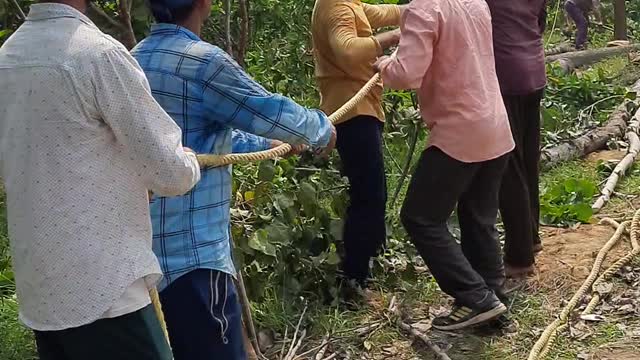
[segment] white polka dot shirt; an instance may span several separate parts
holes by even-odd
[[[0,170],[6,188],[9,229],[21,319],[30,328],[43,331],[60,330],[92,323],[111,308],[133,282],[144,277],[154,282],[160,278],[160,269],[151,248],[151,230],[147,190],[166,197],[188,192],[201,177],[195,155],[183,152],[180,129],[153,99],[144,73],[122,45],[103,33],[82,13],[65,4],[34,4],[26,21],[0,49]]]

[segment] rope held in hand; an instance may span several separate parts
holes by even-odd
[[[289,144],[283,144],[279,146],[268,150],[258,152],[220,155],[210,154],[205,154],[197,155],[199,164],[202,168],[207,167],[216,167],[239,163],[253,162],[276,158],[283,156],[293,150]],[[376,73],[353,97],[337,110],[328,117],[331,122],[335,123],[344,118],[358,103],[362,101],[369,92],[376,86],[380,79],[380,75]],[[168,343],[169,343],[169,336],[157,289],[154,288],[149,290],[150,298],[160,324]]]
[[[562,311],[557,319],[552,322],[544,331],[529,353],[528,360],[537,360],[545,358],[549,351],[559,332],[567,328],[570,315],[584,295],[591,289],[593,289],[593,295],[592,299],[583,313],[583,315],[591,312],[595,307],[599,301],[601,296],[597,291],[597,285],[615,273],[640,253],[640,246],[638,243],[638,237],[640,234],[640,209],[635,213],[632,222],[624,222],[620,224],[610,219],[603,219],[600,223],[606,223],[617,227],[616,231],[599,252],[594,262],[593,268],[587,278]],[[632,249],[627,255],[621,258],[597,277],[603,262],[608,253],[624,234],[630,224],[630,234]]]
[[[290,152],[292,148],[289,144],[283,144],[279,146],[265,151],[249,153],[242,153],[218,155],[216,154],[203,154],[197,155],[198,161],[201,167],[216,167],[239,163],[255,162],[280,157],[285,155]],[[367,95],[378,83],[381,77],[377,72],[353,97],[337,110],[329,116],[329,120],[334,124],[342,119],[360,102],[364,99]]]

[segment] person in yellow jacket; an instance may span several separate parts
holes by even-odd
[[[343,285],[343,294],[350,300],[363,299],[370,272],[371,259],[375,257],[386,241],[385,214],[387,194],[382,145],[384,118],[382,103],[383,86],[381,81],[336,127],[338,133],[337,148],[341,158],[343,174],[350,180],[350,203],[347,211],[343,236],[345,251],[342,268],[346,281]],[[320,108],[329,115],[349,100],[374,74],[374,63],[384,50],[397,44],[400,37],[399,29],[373,35],[375,29],[399,25],[403,6],[393,5],[370,5],[357,0],[316,0],[312,18],[312,34],[316,77],[321,97]]]

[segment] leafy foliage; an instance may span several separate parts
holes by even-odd
[[[591,207],[591,201],[597,190],[596,185],[591,181],[584,179],[578,179],[570,178],[551,187],[542,194],[540,202],[541,220],[543,224],[564,225],[572,225],[578,222],[584,223],[588,223],[593,214]]]
[[[542,112],[543,122],[543,144],[548,145],[553,145],[565,139],[575,137],[589,129],[603,124],[607,119],[611,110],[625,98],[635,98],[636,94],[628,91],[625,87],[616,85],[612,75],[608,74],[603,68],[577,74],[564,74],[556,67],[550,64],[548,74],[548,84],[543,102]]]
[[[281,291],[291,296],[333,294],[336,268],[340,261],[338,250],[341,245],[342,218],[347,204],[346,187],[338,172],[314,166],[314,162],[291,158],[276,162],[267,161],[241,169],[237,167],[234,172],[234,193],[236,197],[236,206],[232,212],[233,234],[237,264],[247,272],[247,286],[252,297],[257,300],[264,296],[264,286],[275,285]]]
[[[16,321],[18,314],[18,306],[15,297],[0,299],[0,359],[7,360],[34,360],[38,359],[36,352],[33,333]]]
[[[6,208],[4,190],[1,186],[0,189],[0,300],[5,297],[11,296],[15,291],[15,284],[9,251],[9,240],[7,235]]]
[[[331,302],[336,294],[336,275],[343,251],[342,236],[342,221],[348,201],[346,182],[337,170],[341,165],[336,155],[328,159],[293,158],[234,167],[232,226],[235,259],[239,269],[244,273],[250,298],[259,304],[267,303],[264,299],[275,295],[284,302],[300,296]],[[248,48],[245,61],[247,71],[269,90],[282,93],[307,106],[317,106],[319,98],[315,87],[309,26],[314,0],[287,1],[271,0],[251,0],[249,9],[250,29]],[[398,188],[398,195],[388,203],[388,245],[382,261],[377,264],[377,269],[393,273],[393,278],[415,279],[415,250],[405,242],[405,234],[397,218],[406,185],[401,182],[407,161],[410,174],[417,160],[409,148],[415,137],[418,149],[423,149],[428,134],[411,112],[415,102],[408,92],[387,92],[384,105],[387,118],[384,140],[388,187],[391,195]],[[623,87],[611,85],[612,75],[604,70],[573,75],[560,75],[554,68],[550,68],[550,77],[544,105],[544,142],[552,144],[603,122],[611,108],[625,96],[630,96]],[[0,298],[6,298],[0,305],[0,359],[30,359],[33,350],[30,334],[16,323],[17,307],[14,297],[15,288],[9,260],[5,223],[0,223]],[[542,218],[546,223],[564,225],[588,221],[591,216],[589,203],[596,190],[592,182],[583,179],[562,181],[546,190],[542,197]],[[202,38],[225,48],[225,14],[222,0],[214,0],[212,6],[212,16],[203,30]],[[110,19],[91,10],[89,14],[99,27],[118,38],[120,30],[112,23],[117,17],[117,2],[113,0],[99,0],[95,3]],[[0,45],[22,22],[9,2],[0,2]],[[132,23],[136,38],[141,39],[147,34],[151,20],[142,0],[133,0]],[[233,24],[231,33],[235,46],[238,40],[238,1],[234,1],[230,14]],[[630,27],[637,27],[640,21],[638,1],[629,4]],[[371,3],[406,3],[408,0],[367,0]],[[25,11],[34,0],[18,0]]]

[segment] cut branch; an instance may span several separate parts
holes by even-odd
[[[307,306],[306,305],[300,317],[296,326],[291,345],[284,359],[285,360],[293,360],[296,354],[302,343],[302,341],[306,335],[306,329],[300,332],[300,328],[305,315],[307,310]],[[299,333],[300,333],[300,337],[298,338]]]
[[[239,297],[239,301],[241,306],[242,314],[245,330],[248,334],[249,340],[251,344],[256,357],[259,359],[264,359],[264,356],[262,355],[258,341],[257,335],[253,321],[252,316],[250,305],[243,279],[241,271],[237,271],[237,288]]]
[[[598,213],[609,200],[611,195],[612,195],[619,180],[633,164],[640,150],[640,139],[638,136],[638,131],[640,124],[640,109],[635,115],[629,125],[627,133],[627,138],[629,142],[629,147],[625,156],[616,166],[607,181],[601,192],[601,195],[592,206],[594,213]]]
[[[107,14],[101,7],[94,2],[90,2],[89,5],[92,11],[96,14],[101,18],[120,31],[124,31],[123,25],[112,17]]]
[[[129,2],[134,0],[119,0],[118,4],[119,12],[119,20],[121,24],[121,40],[127,49],[132,49],[137,43],[136,37],[132,27],[131,21],[130,8]]]
[[[630,101],[626,101],[616,108],[605,125],[591,130],[579,137],[542,151],[541,160],[541,166],[544,170],[550,168],[562,162],[568,161],[580,158],[597,150],[604,148],[609,140],[615,138],[621,138],[625,133],[627,129],[627,123],[630,117],[630,111],[634,111],[635,109],[630,110],[629,107],[637,107],[635,103]]]
[[[420,130],[420,121],[416,120],[413,132],[410,142],[404,166],[402,170],[401,175],[396,186],[396,188],[392,197],[391,204],[395,204],[402,189],[404,185],[404,182],[407,177],[410,170],[418,138],[418,133]]]
[[[403,315],[396,301],[395,295],[391,300],[389,308],[390,312],[395,315],[397,325],[403,330],[408,333],[413,337],[420,340],[436,355],[438,360],[451,360],[451,358],[436,344],[423,333],[409,324],[403,321]]]
[[[575,69],[597,63],[608,58],[629,53],[636,50],[640,50],[640,44],[633,44],[635,45],[618,46],[596,49],[563,53],[556,55],[549,56],[544,60],[548,63],[557,62],[565,73],[569,73]]]
[[[314,360],[322,360],[328,348],[329,343],[330,333],[327,333],[323,339],[319,350],[314,357]]]
[[[17,0],[12,0],[12,2],[16,8],[21,19],[22,20],[24,21],[26,18],[26,16],[24,12],[19,4]]]

